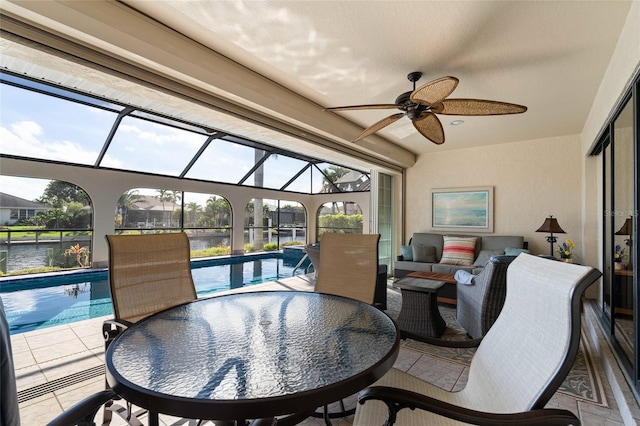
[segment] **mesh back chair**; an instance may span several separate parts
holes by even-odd
[[[521,253],[510,265],[507,272],[507,295],[502,311],[493,326],[481,341],[471,363],[466,387],[457,392],[450,392],[393,368],[375,384],[360,393],[354,425],[392,425],[396,421],[402,425],[447,425],[464,423],[484,425],[514,424],[529,425],[558,425],[581,424],[570,411],[543,408],[559,387],[572,367],[579,347],[581,320],[581,297],[585,289],[600,277],[600,272],[590,267],[563,263]]]
[[[19,407],[16,381],[9,329],[2,301],[0,298],[0,416],[0,425],[7,426],[16,426],[20,424]],[[95,416],[100,408],[106,403],[119,397],[111,390],[106,390],[91,395],[67,410],[50,422],[47,426],[92,425]]]
[[[378,275],[378,250],[379,234],[351,234],[323,233],[320,247],[320,259],[316,273],[315,291],[352,298],[373,305]],[[355,411],[355,407],[347,409],[344,401],[340,400],[337,411],[330,410],[328,406],[323,407],[323,411],[314,413],[314,417],[324,417],[326,423],[329,424],[329,418],[344,417],[351,414]]]
[[[106,235],[109,248],[109,281],[116,320],[133,323],[154,313],[197,299],[190,268],[190,249],[188,237],[185,233],[165,233],[160,234],[126,235]]]
[[[310,262],[313,267],[315,277],[317,278],[319,274],[318,273],[320,262],[320,244],[307,244],[304,249],[306,253],[309,258]]]
[[[159,234],[125,235],[105,235],[109,248],[109,282],[114,311],[114,320],[105,320],[103,327],[106,348],[115,337],[130,325],[152,314],[196,299],[197,295],[191,274],[190,261],[190,245],[186,233],[164,233]],[[115,411],[123,417],[128,416],[131,411],[130,405],[125,411],[120,407],[110,407],[105,412],[106,424],[111,418],[111,411]]]
[[[373,305],[378,271],[378,248],[379,234],[348,234],[324,233],[320,246],[320,262],[316,279],[315,291],[350,297]]]
[[[492,256],[482,271],[475,277],[470,285],[457,283],[457,300],[456,315],[457,321],[465,330],[468,336],[472,338],[480,338],[484,336],[494,323],[501,311],[505,301],[506,293],[507,267],[517,256]]]

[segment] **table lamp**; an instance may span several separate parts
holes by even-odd
[[[550,235],[546,237],[546,241],[550,243],[550,256],[554,257],[553,245],[558,239],[552,234],[556,233],[556,234],[560,233],[564,234],[565,232],[560,226],[557,221],[558,220],[551,215],[543,221],[545,222],[535,231],[540,232],[550,233]]]
[[[627,235],[630,237],[624,241],[629,248],[629,261],[627,267],[628,271],[633,269],[632,262],[633,255],[632,254],[632,240],[631,236],[633,232],[633,221],[632,217],[628,217],[625,221],[621,228],[614,234],[617,235]]]

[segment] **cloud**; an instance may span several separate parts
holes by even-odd
[[[81,144],[68,140],[47,140],[42,127],[37,123],[33,121],[21,121],[10,124],[8,128],[4,126],[0,127],[0,152],[8,154],[27,157],[61,161],[83,164],[94,164],[98,156],[98,152],[85,149]]]

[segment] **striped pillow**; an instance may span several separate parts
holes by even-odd
[[[444,264],[467,266],[472,266],[475,258],[475,245],[478,237],[462,237],[444,236],[444,242],[442,254],[442,257],[439,263]]]

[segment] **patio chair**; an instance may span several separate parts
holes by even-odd
[[[316,244],[311,244],[305,245],[304,249],[310,261],[314,271],[315,277],[317,280],[320,261],[320,246],[317,242]]]
[[[320,262],[315,287],[315,292],[329,293],[348,297],[368,303],[373,305],[378,271],[378,248],[379,234],[350,234],[324,233],[320,246]]]
[[[493,326],[480,342],[471,363],[466,386],[460,391],[450,392],[393,368],[375,384],[360,393],[354,424],[370,426],[377,425],[409,424],[415,426],[436,424],[445,425],[465,423],[481,425],[559,425],[580,424],[578,418],[567,410],[543,409],[565,378],[572,366],[579,348],[581,320],[581,298],[585,289],[600,277],[600,272],[590,267],[557,262],[526,254],[520,254],[510,265],[507,272],[507,295],[502,311]]]
[[[109,248],[109,282],[114,311],[114,319],[104,321],[103,330],[105,341],[105,350],[113,339],[132,324],[152,314],[196,299],[197,295],[192,277],[190,265],[190,245],[186,233],[174,233],[123,235],[105,235]],[[111,411],[115,411],[124,418],[131,414],[131,408],[128,403],[127,409],[108,406],[105,415],[105,425],[111,420]]]
[[[15,373],[8,322],[5,315],[4,306],[0,297],[0,378],[0,425],[7,426],[16,426],[20,424],[20,420],[18,398]],[[64,412],[50,422],[47,426],[93,425],[93,420],[99,409],[106,403],[119,398],[112,390],[106,390],[91,395]]]
[[[482,271],[472,279],[470,284],[457,283],[457,298],[456,317],[458,324],[464,328],[468,336],[472,338],[480,338],[484,336],[495,322],[503,307],[506,295],[506,286],[507,268],[517,256],[501,256],[492,256]]]
[[[348,297],[373,305],[378,275],[378,250],[379,234],[351,234],[323,233],[320,247],[320,260],[316,274],[316,282],[314,291]],[[323,417],[328,425],[330,418],[344,417],[353,414],[355,407],[347,409],[343,400],[339,402],[340,410],[332,413],[327,406],[323,407],[323,412],[314,412],[313,417]]]

